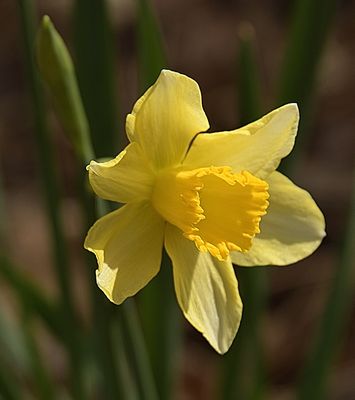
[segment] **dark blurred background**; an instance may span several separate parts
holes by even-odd
[[[323,310],[337,264],[339,250],[343,241],[349,206],[354,161],[355,97],[355,1],[338,1],[338,3],[319,63],[308,131],[309,140],[293,173],[293,181],[310,192],[326,216],[327,237],[314,255],[292,267],[270,269],[268,273],[271,285],[263,334],[270,387],[270,399],[291,399],[294,386]],[[255,55],[261,79],[263,111],[267,112],[274,108],[275,93],[290,24],[290,12],[294,1],[200,0],[156,0],[152,2],[160,25],[170,68],[188,75],[200,84],[204,106],[212,131],[233,129],[239,126],[237,80],[238,35],[245,24],[255,30]],[[39,181],[32,110],[24,66],[23,49],[17,3],[12,0],[0,0],[0,167],[5,197],[6,240],[13,260],[23,268],[51,295],[57,290],[52,274],[48,231]],[[135,2],[131,0],[112,0],[108,2],[113,34],[116,84],[118,135],[124,131],[124,119],[141,93],[138,82]],[[50,124],[53,129],[58,169],[63,194],[62,211],[66,233],[74,261],[75,294],[84,316],[86,311],[85,284],[81,278],[83,266],[79,250],[82,246],[81,226],[82,222],[77,199],[77,178],[72,150],[49,104]],[[216,355],[192,328],[186,326],[185,343],[177,394],[177,399],[216,399],[216,374],[221,358]],[[353,298],[351,307],[352,315],[343,336],[339,337],[339,354],[331,372],[330,399],[343,400],[355,399],[355,319]],[[48,13],[71,50],[73,46],[72,0],[43,0],[37,2],[38,17]],[[60,347],[39,328],[41,344],[59,381],[64,367]],[[0,295],[0,305],[11,318],[16,314],[16,304],[9,290],[2,284]],[[118,146],[105,156],[113,156],[119,152]]]

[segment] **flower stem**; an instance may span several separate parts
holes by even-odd
[[[164,250],[163,255],[160,272],[138,296],[139,308],[141,312],[143,329],[146,339],[149,353],[152,364],[156,382],[159,382],[158,390],[160,399],[168,399],[171,395],[174,384],[174,371],[176,362],[178,358],[178,351],[180,347],[181,333],[179,314],[174,293],[172,270],[171,260]],[[164,303],[164,307],[160,306]]]
[[[262,398],[264,390],[265,374],[262,345],[259,334],[261,319],[265,307],[267,278],[266,271],[258,268],[237,268],[237,274],[242,298],[246,299],[243,312],[243,318],[235,342],[229,352],[225,357],[224,368],[224,377],[221,389],[226,400],[237,398],[254,399]],[[254,52],[254,30],[250,24],[245,23],[240,27],[239,36],[239,56],[238,60],[239,106],[240,120],[242,125],[247,124],[259,117],[261,107],[259,81]]]
[[[105,304],[112,309],[111,314],[112,317],[117,316],[121,322],[121,326],[123,338],[134,373],[141,399],[152,400],[158,399],[158,397],[150,362],[145,341],[140,324],[136,306],[134,301],[128,299],[118,308],[110,304]],[[98,199],[98,205],[97,209],[102,211],[97,213],[97,217],[107,214],[110,210],[109,204],[105,200]],[[104,295],[100,294],[102,304],[108,301],[102,297]]]
[[[90,299],[93,318],[92,333],[92,344],[99,374],[100,380],[100,387],[106,399],[114,400],[124,398],[124,389],[125,381],[119,368],[120,360],[115,356],[119,353],[113,351],[112,332],[111,333],[112,317],[114,314],[114,305],[108,303],[99,289],[96,284],[94,273],[96,266],[96,260],[94,256],[85,252],[85,257],[87,261],[88,271],[88,281],[90,292]],[[86,175],[81,167],[82,171],[79,178],[79,184],[81,201],[86,220],[84,228],[87,231],[97,218],[97,212],[95,209],[95,202],[91,192],[88,192],[88,184]],[[86,154],[81,162],[82,167],[86,159],[91,154]],[[90,141],[90,137],[86,138]],[[123,349],[118,350],[123,351]]]
[[[113,50],[113,36],[105,0],[75,0],[73,14],[74,47],[76,55],[76,64],[78,81],[82,98],[90,128],[93,147],[97,158],[110,156],[113,151],[118,153],[118,147],[122,147],[123,140],[120,140],[118,110],[115,92],[116,86],[115,77],[116,73],[113,61],[114,57]]]
[[[145,336],[149,355],[152,363],[155,381],[159,382],[158,389],[159,397],[163,399],[171,398],[174,376],[174,369],[179,351],[180,339],[180,322],[174,292],[171,261],[164,251],[160,273],[138,294],[138,306],[141,314],[143,331]],[[168,66],[159,25],[150,1],[146,0],[137,0],[138,23],[137,28],[139,67],[139,86],[142,92],[154,83],[162,69]]]
[[[34,31],[34,14],[33,5],[31,0],[19,0],[19,5],[25,48],[25,60],[28,72],[28,76],[34,108],[36,137],[40,162],[40,170],[44,195],[46,200],[47,211],[53,240],[53,248],[55,260],[56,273],[62,294],[61,299],[68,312],[73,313],[73,307],[72,294],[70,288],[68,267],[69,263],[62,225],[59,213],[60,208],[58,199],[60,198],[56,180],[57,175],[54,162],[53,149],[50,142],[50,134],[47,126],[45,105],[44,104],[42,91],[34,61],[33,49],[35,36]]]
[[[163,46],[163,42],[158,23],[149,0],[137,0],[138,20],[137,29],[138,42],[139,72],[139,83],[140,89],[144,91],[155,82],[160,72],[167,64],[166,58]]]
[[[152,372],[148,355],[138,317],[136,306],[133,299],[128,299],[121,307],[121,313],[123,320],[122,327],[124,339],[128,345],[127,349],[129,358],[132,360],[133,368],[137,381],[141,400],[157,400],[158,396]]]

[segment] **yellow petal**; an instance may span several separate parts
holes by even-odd
[[[126,298],[135,294],[149,282],[159,272],[163,244],[164,222],[151,206],[145,202],[138,203],[130,203],[98,220],[90,229],[85,241],[84,247],[96,255],[99,267],[96,274],[98,285],[112,302],[120,305]]]
[[[137,140],[135,137],[135,126],[136,114],[138,114],[140,110],[143,103],[147,100],[150,95],[150,94],[155,87],[155,85],[154,85],[149,88],[146,91],[136,102],[131,113],[127,115],[126,120],[126,131],[128,138],[131,142],[133,142]]]
[[[205,167],[211,165],[228,165],[236,172],[246,170],[263,179],[276,169],[279,164],[281,159],[289,154],[293,147],[297,131],[299,116],[298,109],[296,104],[288,104],[273,111],[255,122],[234,131],[214,133],[201,134],[197,136],[192,145],[184,162],[187,168],[194,168]]]
[[[168,253],[173,263],[174,285],[179,304],[186,318],[197,330],[201,332],[215,350],[222,354],[228,350],[238,330],[242,313],[242,304],[238,290],[238,284],[230,261],[220,261],[205,252],[199,252],[194,244],[183,236],[180,230],[172,225],[168,224],[166,231],[165,245]]]
[[[192,139],[196,134],[209,128],[208,121],[202,107],[201,94],[197,83],[186,76],[172,71],[163,70],[156,82],[136,104],[133,109],[132,113],[127,116],[126,126],[127,132],[131,140],[139,142],[148,157],[156,167],[160,168],[179,163],[184,157]]]
[[[131,201],[135,201],[149,198],[151,193],[154,177],[152,172],[145,157],[137,143],[132,143],[115,158],[109,161],[100,163],[92,161],[88,167],[90,183],[97,195],[102,198],[108,200],[125,203]]]
[[[296,186],[286,177],[278,172],[274,172],[267,180],[269,187],[269,193],[270,195],[268,212],[262,219],[260,226],[261,233],[253,239],[252,248],[245,254],[234,252],[231,253],[232,261],[241,266],[270,265],[287,265],[298,261],[308,256],[316,250],[325,235],[325,223],[323,215],[308,192]]]

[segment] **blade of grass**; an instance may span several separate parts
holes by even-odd
[[[333,279],[328,298],[320,325],[318,334],[309,358],[304,369],[298,392],[298,399],[303,400],[319,400],[327,398],[328,388],[327,383],[332,363],[339,348],[342,342],[343,332],[350,314],[352,301],[354,297],[355,277],[354,262],[355,254],[355,175],[354,174],[352,195],[348,219],[348,226],[343,239],[339,259],[339,263],[335,271],[335,275]]]
[[[24,42],[25,60],[32,99],[36,130],[35,128],[41,177],[51,235],[56,275],[60,290],[60,302],[62,314],[62,322],[65,328],[67,343],[72,371],[72,388],[76,398],[81,399],[85,398],[84,392],[81,359],[81,353],[77,319],[73,301],[70,279],[69,260],[60,216],[59,191],[57,185],[57,178],[54,161],[52,145],[46,119],[46,112],[43,99],[43,94],[35,64],[34,51],[35,37],[34,20],[34,6],[31,0],[18,0]]]
[[[104,157],[118,152],[118,145],[122,145],[123,139],[119,142],[118,109],[115,96],[115,87],[113,53],[113,38],[107,12],[105,0],[76,0],[74,4],[74,40],[79,86],[91,130],[93,146],[97,157]]]
[[[262,344],[260,338],[260,324],[266,301],[266,271],[258,268],[237,268],[237,274],[242,298],[245,299],[242,322],[234,344],[224,359],[222,382],[221,392],[226,400],[238,398],[249,399],[259,399],[263,398],[265,375]],[[245,23],[240,26],[239,35],[238,78],[239,110],[241,125],[247,124],[260,117],[261,112],[260,87],[254,48],[255,36],[253,28],[250,24]]]
[[[313,94],[316,81],[316,74],[331,26],[336,11],[337,0],[300,0],[294,2],[294,9],[292,13],[292,23],[281,72],[279,93],[277,103],[280,105],[290,102],[297,102],[299,107],[301,116],[297,139],[297,145],[290,155],[281,165],[281,169],[285,171],[293,166],[295,160],[301,154],[309,139],[306,134],[306,131],[310,122],[310,101]]]

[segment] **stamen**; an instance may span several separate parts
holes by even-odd
[[[201,168],[189,171],[178,169],[166,171],[159,175],[153,192],[152,201],[158,212],[169,222],[180,228],[186,238],[193,241],[200,251],[209,251],[212,255],[220,260],[225,260],[229,255],[229,251],[238,251],[245,252],[250,248],[255,235],[260,232],[259,226],[261,218],[266,212],[268,205],[268,187],[267,183],[246,171],[236,174],[228,167],[216,167],[212,166],[207,168]]]

